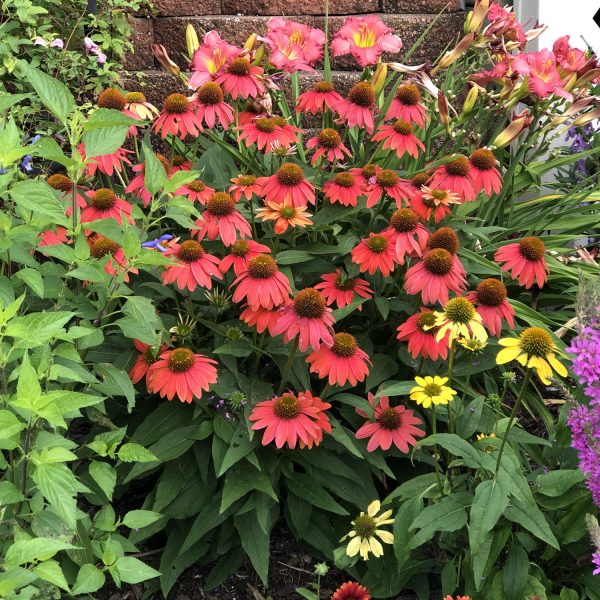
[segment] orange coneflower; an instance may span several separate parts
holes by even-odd
[[[410,205],[420,218],[427,222],[433,216],[434,222],[438,222],[444,219],[451,212],[450,205],[460,203],[459,197],[455,194],[448,190],[436,189],[426,186],[422,186],[420,194],[411,197]]]
[[[497,161],[492,151],[486,148],[480,148],[472,152],[469,159],[472,168],[471,173],[473,183],[476,193],[483,190],[488,197],[493,193],[499,193],[502,188],[502,179],[499,171],[497,168]]]
[[[206,204],[207,200],[215,193],[214,189],[208,186],[200,179],[196,179],[183,185],[175,191],[175,194],[187,197],[191,202],[197,201],[202,204]]]
[[[411,181],[399,177],[395,171],[390,169],[382,169],[374,175],[374,177],[368,182],[371,186],[367,194],[367,208],[371,208],[386,194],[395,201],[398,208],[402,207],[402,202],[410,199],[410,191]]]
[[[151,120],[160,113],[157,108],[147,100],[144,94],[140,92],[129,92],[125,94],[125,102],[124,109],[135,115],[142,120]]]
[[[134,222],[131,216],[132,209],[132,205],[116,195],[114,191],[108,188],[101,188],[94,191],[88,191],[87,195],[90,199],[90,203],[81,212],[81,221],[82,223],[109,218],[114,218],[118,223],[123,224],[123,217],[130,223]]]
[[[261,116],[249,120],[245,123],[240,125],[236,130],[240,131],[239,140],[244,141],[247,148],[255,144],[259,150],[269,153],[276,147],[289,148],[296,140],[299,129],[287,123],[283,117],[277,116],[268,117],[266,116]]]
[[[292,206],[290,201],[287,200],[280,204],[266,200],[266,207],[260,208],[256,211],[256,215],[265,221],[270,220],[275,221],[274,228],[275,233],[280,234],[284,233],[289,227],[304,227],[312,225],[311,214],[307,212],[304,206],[297,207]]]
[[[262,333],[266,330],[268,330],[271,336],[275,336],[275,327],[280,315],[279,314],[279,307],[273,309],[269,309],[258,306],[253,308],[249,306],[246,306],[240,315],[240,319],[248,325],[256,328],[257,333]],[[283,305],[289,304],[292,301],[287,297]]]
[[[215,83],[220,84],[225,92],[235,99],[239,97],[246,99],[249,97],[255,98],[261,96],[265,91],[265,86],[261,77],[264,71],[261,67],[254,66],[248,58],[244,56],[239,56],[229,61],[225,67],[223,73],[216,79]]]
[[[247,200],[251,200],[253,195],[259,195],[261,187],[257,182],[257,176],[246,174],[244,175],[240,174],[239,176],[231,179],[232,183],[228,190],[229,192],[237,202],[243,197]]]
[[[225,130],[234,120],[234,116],[232,107],[224,101],[223,91],[219,85],[213,82],[207,82],[197,89],[195,93],[190,100],[191,109],[195,112],[200,122],[204,122],[209,129],[213,129],[218,121]]]
[[[435,327],[436,317],[435,313],[425,307],[421,307],[419,312],[411,316],[397,328],[398,333],[397,339],[403,341],[408,341],[408,350],[413,358],[420,356],[436,361],[439,358],[446,360],[448,355],[448,343],[449,333],[439,341],[435,338],[439,327]]]
[[[413,125],[409,122],[399,119],[397,119],[392,125],[382,125],[371,139],[376,142],[384,141],[383,148],[394,150],[399,159],[406,153],[417,159],[419,150],[424,151],[425,148],[422,142],[415,136]]]
[[[502,327],[502,321],[506,320],[512,330],[515,327],[514,318],[515,313],[513,307],[508,303],[506,286],[499,280],[494,278],[489,278],[480,282],[474,291],[468,292],[465,297],[475,305],[477,312],[481,315],[483,324],[489,331],[491,335],[496,336],[500,335]]]
[[[353,249],[351,254],[352,262],[359,265],[360,272],[367,272],[373,275],[378,269],[386,278],[394,270],[397,259],[395,246],[388,231],[380,233],[370,233],[368,238],[362,239],[357,246]]]
[[[180,244],[176,243],[169,247],[165,254],[175,259],[175,264],[167,266],[162,275],[163,284],[176,283],[180,290],[188,289],[192,293],[197,286],[204,287],[208,289],[212,288],[212,277],[223,279],[219,267],[219,259],[213,255],[207,254],[201,244],[194,240],[186,240]]]
[[[330,600],[372,600],[367,588],[355,582],[346,582],[339,587],[334,593]]]
[[[475,201],[477,194],[473,185],[473,168],[468,158],[459,155],[458,157],[434,170],[429,186],[433,188],[449,190],[457,195],[462,201],[466,202]]]
[[[197,229],[192,230],[192,235],[197,236],[200,241],[206,236],[210,240],[220,239],[225,246],[230,246],[236,242],[238,234],[242,238],[251,237],[252,233],[251,227],[248,222],[236,208],[236,202],[232,196],[225,192],[216,192],[210,196],[206,201],[205,206],[206,210],[202,214],[201,218],[196,221]]]
[[[331,82],[321,81],[314,84],[312,89],[298,96],[296,100],[296,112],[308,112],[315,114],[322,112],[327,108],[331,111],[334,111],[336,106],[343,100],[342,96],[337,92]]]
[[[386,119],[400,119],[407,122],[416,124],[420,127],[424,127],[427,116],[425,108],[421,103],[421,94],[418,87],[410,82],[399,86],[396,91],[394,98],[386,115]]]
[[[153,130],[157,133],[164,139],[170,134],[174,136],[179,136],[183,141],[189,134],[193,137],[197,137],[203,129],[201,120],[196,114],[192,108],[190,101],[185,95],[178,93],[173,93],[166,98],[163,104],[163,109],[153,126]]]
[[[540,238],[533,236],[523,238],[520,242],[505,245],[494,254],[494,260],[499,263],[503,262],[502,271],[509,271],[512,279],[518,279],[519,285],[524,286],[528,289],[535,283],[541,288],[546,281],[549,273],[549,269],[544,257],[545,251],[545,246],[543,242]]]
[[[430,233],[419,221],[418,214],[411,208],[401,208],[394,212],[389,221],[389,225],[382,233],[389,233],[391,243],[395,246],[396,258],[399,264],[404,264],[405,256],[412,257],[421,257],[426,246]]]
[[[133,154],[133,152],[120,147],[112,153],[93,157],[87,160],[84,143],[78,145],[78,150],[83,159],[86,164],[85,169],[85,175],[92,177],[99,171],[108,176],[112,176],[116,171],[121,172],[124,168],[124,164],[131,165],[130,161],[127,157],[128,154]]]
[[[146,377],[150,366],[158,360],[160,354],[168,349],[165,343],[161,344],[160,347],[155,348],[134,338],[133,342],[135,347],[140,353],[129,372],[129,377],[133,384],[137,383],[142,379]]]
[[[236,241],[231,247],[230,253],[223,258],[220,263],[220,269],[222,273],[226,273],[233,265],[235,275],[238,276],[247,268],[248,261],[260,254],[272,252],[268,246],[261,244],[249,239],[242,239]]]
[[[355,84],[351,89],[346,98],[337,102],[334,109],[340,116],[339,122],[346,124],[350,128],[357,126],[371,134],[374,132],[374,115],[376,107],[376,94],[372,85],[364,80]]]
[[[338,268],[335,273],[321,275],[322,282],[313,287],[321,292],[329,305],[335,304],[339,309],[353,302],[355,294],[363,298],[371,299],[373,292],[366,280],[357,277],[353,278],[343,275],[342,270]],[[362,311],[362,305],[358,305],[358,310]]]
[[[344,155],[351,156],[351,152],[342,142],[340,134],[334,129],[326,128],[318,132],[317,135],[309,139],[306,145],[309,149],[317,148],[311,160],[313,166],[321,157],[330,162],[336,160],[341,161],[344,159]]]
[[[259,195],[267,201],[282,203],[287,200],[291,200],[291,204],[295,207],[299,207],[304,206],[309,203],[315,204],[315,191],[313,186],[306,179],[303,171],[301,167],[294,163],[288,162],[282,164],[274,175],[267,177],[261,177],[256,181],[261,187]]]
[[[332,203],[338,202],[344,206],[357,206],[358,198],[365,194],[357,178],[352,172],[338,173],[324,184],[323,189],[324,196]]]

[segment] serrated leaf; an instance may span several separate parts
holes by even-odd
[[[75,595],[84,594],[90,594],[99,590],[105,584],[105,575],[99,568],[92,564],[84,564],[78,572],[77,578],[71,592]]]
[[[31,268],[25,268],[16,272],[15,276],[28,286],[38,297],[43,298],[44,296],[44,282],[41,273],[37,269]]]
[[[135,584],[158,577],[162,574],[155,569],[147,565],[137,558],[130,556],[122,556],[117,559],[115,565],[121,580],[126,583]]]
[[[99,461],[92,461],[89,466],[89,471],[90,475],[100,488],[109,500],[111,501],[114,490],[116,484],[117,476],[115,469],[110,464]]]
[[[149,525],[162,518],[161,514],[153,511],[145,510],[132,510],[125,515],[122,522],[125,526],[131,529],[140,529]]]
[[[27,211],[31,212],[33,217],[43,215],[47,221],[57,225],[68,226],[68,221],[65,215],[64,208],[48,184],[42,181],[32,179],[28,179],[15,184],[10,188],[9,192],[15,203],[18,208]]]
[[[6,565],[20,565],[22,564],[48,560],[61,550],[76,549],[76,547],[66,541],[55,538],[43,537],[39,537],[27,540],[20,540],[13,543],[8,549],[5,556],[4,561]]]
[[[53,560],[47,560],[40,563],[31,570],[40,578],[68,592],[70,591],[69,588],[68,583],[58,562]]]

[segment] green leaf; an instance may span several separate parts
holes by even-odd
[[[84,594],[90,594],[99,590],[105,584],[105,575],[99,568],[92,564],[84,564],[78,572],[77,578],[71,592],[75,595]]]
[[[375,396],[376,398],[380,398],[383,396],[393,397],[394,396],[408,395],[410,391],[415,385],[415,381],[386,381],[381,384]]]
[[[127,373],[111,364],[107,363],[97,363],[93,368],[103,382],[93,385],[93,387],[105,395],[110,397],[119,396],[124,396],[127,400],[129,412],[135,405],[135,389]]]
[[[111,154],[121,147],[125,139],[129,126],[134,125],[139,125],[139,121],[128,116],[115,109],[100,108],[94,111],[83,125],[83,142],[87,159],[102,155]]]
[[[239,464],[227,472],[223,488],[220,512],[222,514],[235,502],[246,495],[251,491],[256,490],[265,493],[276,501],[278,501],[277,497],[268,478],[252,466],[244,464]]]
[[[298,497],[308,501],[314,506],[333,513],[341,515],[349,515],[348,511],[342,506],[323,488],[314,482],[310,476],[298,473],[294,473],[287,481],[287,485],[289,490]]]
[[[26,427],[26,424],[22,422],[10,411],[3,409],[0,412],[0,449],[4,449],[11,450],[17,447],[18,443],[18,438],[15,437]]]
[[[12,108],[17,104],[33,96],[30,94],[3,94],[0,98],[0,111],[4,112]]]
[[[252,564],[264,585],[268,586],[269,554],[269,544],[270,536],[262,530],[253,511],[241,515],[237,515],[234,519],[235,525],[241,540],[242,545]]]
[[[470,444],[455,434],[441,434],[430,435],[417,443],[422,446],[428,446],[439,445],[453,455],[463,458],[466,465],[472,468],[478,468],[482,467],[482,460],[489,455],[477,450]]]
[[[529,564],[529,558],[527,553],[521,545],[515,545],[510,551],[502,573],[503,575],[503,586],[504,598],[507,600],[522,600],[527,583]]]
[[[15,276],[28,286],[38,297],[43,298],[44,296],[44,282],[41,273],[37,269],[31,268],[25,268],[15,272]]]
[[[39,564],[32,569],[35,574],[40,578],[68,592],[70,591],[68,584],[61,567],[59,563],[53,560],[47,560]]]
[[[74,530],[76,523],[76,505],[75,496],[77,492],[81,487],[72,471],[66,466],[62,464],[38,464],[32,476],[41,493],[48,501],[54,510],[63,520],[70,529]]]
[[[394,539],[393,547],[397,563],[396,569],[400,570],[410,557],[410,550],[407,545],[412,536],[410,534],[410,525],[417,517],[423,509],[423,502],[421,497],[417,496],[402,503],[399,508],[394,519],[393,531]]]
[[[556,497],[560,496],[577,484],[585,480],[584,474],[578,469],[562,469],[548,473],[539,475],[535,481],[538,487],[537,491],[542,494],[549,497]]]
[[[4,561],[6,565],[18,565],[40,561],[45,561],[51,558],[59,551],[76,549],[76,547],[66,541],[57,538],[41,537],[31,539],[16,541],[7,549]]]
[[[156,456],[151,451],[136,443],[124,443],[116,454],[122,462],[154,462],[158,460]]]
[[[510,504],[504,512],[505,517],[514,522],[518,523],[524,528],[540,539],[556,549],[560,549],[560,545],[552,532],[544,515],[534,503],[527,503],[513,497]]]
[[[57,225],[68,226],[69,224],[65,214],[64,208],[48,184],[43,181],[31,179],[27,179],[16,184],[10,188],[9,192],[17,207],[21,210],[31,212],[33,217],[41,215],[47,219],[45,220]]]
[[[366,389],[371,390],[384,381],[386,381],[396,373],[398,369],[398,365],[397,361],[384,354],[375,354],[372,358],[373,364],[366,379]]]
[[[91,477],[95,481],[106,496],[108,500],[111,500],[115,488],[117,476],[115,469],[110,464],[99,461],[92,461],[89,466],[89,472]]]
[[[476,489],[470,512],[469,527],[469,543],[472,555],[476,555],[479,551],[480,545],[489,533],[495,526],[508,504],[508,496],[501,488],[496,479],[481,482]]]
[[[161,514],[153,511],[145,510],[132,510],[127,513],[123,519],[123,525],[132,529],[140,529],[149,525],[162,518]]]
[[[57,79],[33,67],[24,61],[19,61],[19,67],[45,106],[64,124],[71,113],[76,108],[75,99],[67,87]]]
[[[8,481],[0,481],[0,507],[21,502],[24,498],[23,494],[20,492],[14,484]],[[1,424],[0,426],[0,432],[1,430]]]
[[[154,153],[150,145],[145,138],[142,143],[144,159],[144,186],[153,196],[163,189],[167,181],[167,175],[164,167]]]
[[[137,339],[145,343],[152,345],[156,344],[158,337],[158,332],[162,330],[163,326],[161,319],[158,317],[155,306],[150,299],[142,296],[130,296],[126,301],[123,307],[122,311],[125,316],[115,322],[121,329],[124,335],[132,339]]]
[[[118,570],[119,575],[122,581],[131,584],[136,584],[160,576],[162,573],[147,565],[135,557],[129,556],[122,556],[117,559],[115,565]]]

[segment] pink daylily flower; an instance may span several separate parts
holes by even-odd
[[[210,31],[205,34],[202,45],[195,51],[190,65],[192,72],[188,84],[190,88],[195,90],[203,84],[212,80],[221,73],[227,62],[237,56],[241,53],[241,49],[235,46],[230,44],[221,38],[218,32],[214,31]]]

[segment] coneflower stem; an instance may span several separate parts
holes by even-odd
[[[278,391],[278,396],[282,393],[288,380],[289,373],[293,364],[294,359],[296,353],[298,349],[298,337],[296,337],[293,344],[291,351],[282,373],[282,377],[280,385]]]

